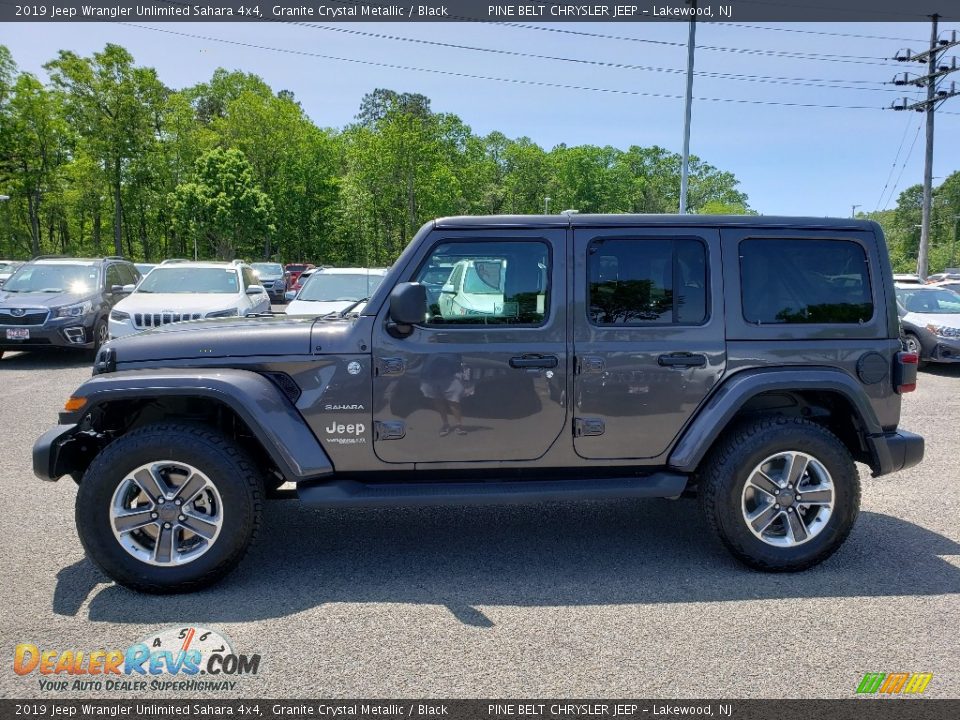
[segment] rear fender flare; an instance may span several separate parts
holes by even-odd
[[[858,416],[866,437],[864,438],[876,465],[874,469],[887,467],[893,464],[886,443],[873,441],[883,435],[883,430],[867,397],[858,382],[842,371],[828,368],[797,367],[771,370],[744,371],[737,373],[720,385],[687,426],[669,456],[668,465],[671,469],[691,473],[695,471],[709,450],[735,416],[751,398],[766,392],[781,390],[788,391],[818,390],[838,393],[848,400]]]

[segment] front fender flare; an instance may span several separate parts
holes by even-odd
[[[878,440],[883,437],[883,430],[867,397],[858,383],[843,371],[827,368],[798,367],[739,372],[721,384],[683,432],[670,454],[668,464],[669,468],[684,472],[694,472],[708,451],[740,409],[753,397],[764,392],[782,390],[786,391],[817,390],[836,392],[849,401],[856,412],[862,425],[866,443],[872,454],[876,470],[883,470],[893,465],[887,444]]]
[[[120,371],[96,376],[82,385],[72,396],[88,400],[78,413],[60,413],[60,424],[79,423],[82,416],[102,404],[119,400],[167,397],[186,397],[207,398],[225,405],[237,414],[255,435],[285,478],[294,482],[322,477],[333,473],[334,469],[328,456],[298,411],[274,383],[256,372],[237,369],[200,370],[194,369]]]

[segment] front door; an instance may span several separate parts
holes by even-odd
[[[435,232],[401,281],[418,281],[428,288],[424,319],[407,337],[395,338],[386,331],[387,305],[382,309],[374,331],[374,445],[377,456],[387,462],[415,462],[420,463],[533,460],[543,455],[566,427],[565,389],[569,363],[566,332],[565,227],[539,230],[465,231]]]
[[[715,228],[577,228],[574,238],[574,286],[576,295],[587,303],[574,317],[574,351],[576,356],[574,442],[577,455],[590,459],[653,458],[666,452],[685,424],[723,374],[726,361],[719,234]]]

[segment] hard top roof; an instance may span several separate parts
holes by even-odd
[[[570,214],[526,215],[458,216],[435,219],[435,228],[482,227],[564,227],[630,226],[665,227],[681,226],[696,227],[708,226],[735,227],[803,228],[814,229],[852,229],[872,231],[876,226],[873,221],[848,218],[730,215],[627,214],[597,214],[574,213]]]

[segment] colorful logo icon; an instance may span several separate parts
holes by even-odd
[[[857,688],[855,693],[862,694],[884,694],[888,695],[901,694],[920,694],[925,691],[933,677],[933,673],[915,673],[899,672],[897,673],[866,673]]]

